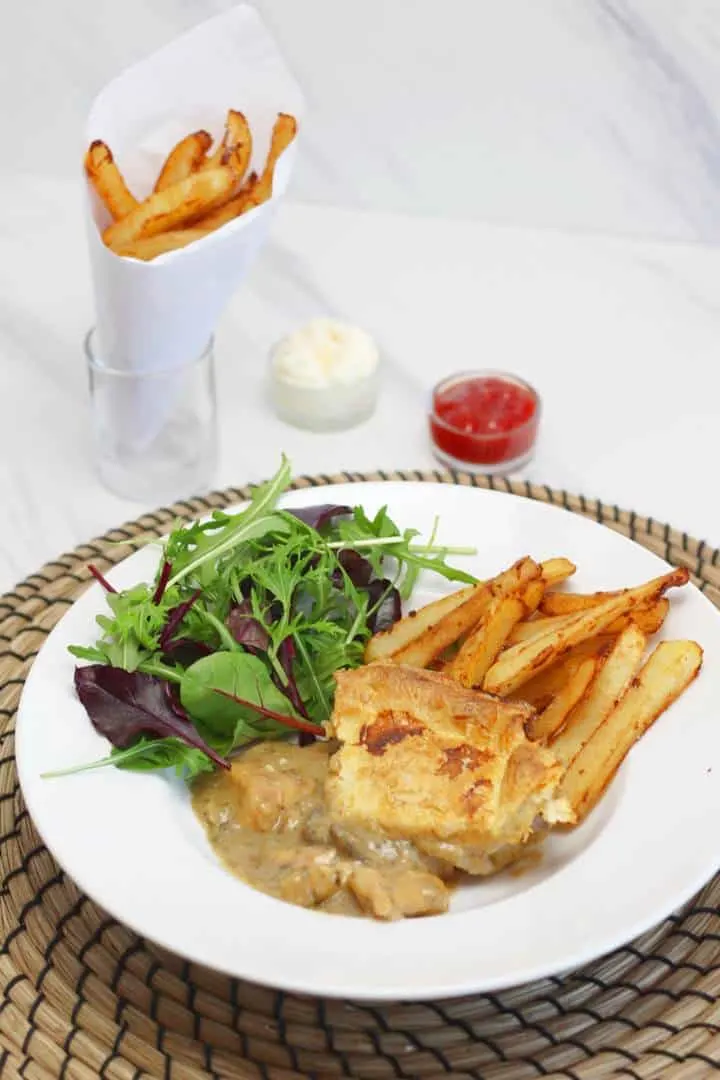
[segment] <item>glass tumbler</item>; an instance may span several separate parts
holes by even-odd
[[[199,357],[182,365],[171,368],[136,372],[106,366],[97,352],[95,331],[91,330],[84,341],[88,368],[91,408],[92,443],[96,470],[102,483],[112,492],[128,499],[146,502],[171,501],[206,489],[211,483],[217,460],[217,434],[213,339]]]

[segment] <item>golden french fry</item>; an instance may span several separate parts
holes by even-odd
[[[199,228],[186,228],[163,233],[133,241],[124,246],[119,246],[114,249],[117,254],[124,257],[129,257],[144,261],[151,261],[159,256],[182,248],[202,238],[207,235],[207,230]]]
[[[560,584],[576,572],[576,566],[569,559],[562,557],[557,557],[541,563],[542,576],[546,586],[550,586]]]
[[[198,167],[204,170],[215,168],[228,163],[233,159],[232,164],[239,176],[243,177],[249,164],[252,153],[252,137],[248,122],[242,113],[232,109],[228,110],[223,137],[212,154],[208,154]]]
[[[281,155],[295,138],[297,131],[297,120],[292,116],[287,114],[279,113],[272,130],[270,146],[265,166],[259,178],[253,186],[250,196],[247,209],[251,209],[271,198],[275,165]]]
[[[599,592],[592,594],[582,594],[547,592],[540,606],[540,610],[547,615],[561,615],[573,613],[591,608],[610,599],[633,592],[633,588],[607,592]],[[655,594],[655,598],[659,598],[667,589],[684,585],[689,581],[689,571],[685,568],[678,568],[649,582],[643,587],[648,589],[648,596]]]
[[[436,600],[416,611],[411,612],[388,629],[377,633],[367,642],[364,659],[366,663],[388,658],[408,645],[445,616],[465,602],[481,585],[464,588]]]
[[[539,674],[521,685],[517,690],[508,695],[512,701],[525,701],[541,712],[548,707],[583,661],[588,658],[604,657],[614,645],[616,639],[613,635],[602,634],[580,643]]]
[[[108,146],[100,140],[95,140],[89,147],[85,157],[85,171],[95,191],[115,221],[119,220],[137,207],[138,202],[129,190]]]
[[[703,651],[697,643],[690,641],[666,641],[658,645],[623,696],[574,758],[559,787],[558,794],[567,797],[579,823],[596,804],[631,748],[660,715],[670,706],[696,677],[702,665]]]
[[[514,626],[523,618],[527,610],[521,596],[515,595],[500,595],[492,599],[480,621],[464,642],[457,655],[445,668],[445,673],[468,688],[480,685],[485,674],[497,657]]]
[[[619,618],[607,628],[607,633],[619,634],[632,622],[647,634],[655,633],[662,627],[669,610],[669,601],[665,597],[645,605],[639,606],[628,615]],[[507,642],[512,645],[522,641],[526,641],[567,624],[579,611],[586,610],[581,608],[578,612],[539,618],[517,624]]]
[[[124,217],[107,227],[103,234],[104,243],[115,251],[137,240],[181,228],[231,198],[237,186],[237,178],[232,168],[223,166],[217,169],[197,172],[169,188],[152,194]]]
[[[467,599],[429,627],[406,646],[390,656],[393,662],[413,667],[424,667],[470,630],[483,615],[490,602],[497,596],[518,591],[540,576],[540,568],[531,558],[523,558],[510,568],[472,592]]]
[[[206,155],[204,159],[196,166],[196,171],[206,171],[210,169],[218,168],[224,164],[224,159],[226,151],[224,143],[221,141],[213,152]]]
[[[250,162],[252,151],[252,137],[248,122],[243,113],[230,109],[227,117],[224,144],[226,155],[223,162],[231,164],[240,178],[244,177]]]
[[[378,633],[367,643],[364,661],[369,662],[388,657],[403,648],[445,615],[469,598],[476,589],[489,583],[480,580],[476,585],[466,587],[430,603],[418,611],[412,612],[389,629]],[[576,568],[568,559],[556,558],[540,564],[540,569],[542,582],[535,582],[526,590],[525,603],[528,614],[534,609],[532,589],[538,589],[541,599],[547,584],[554,584],[570,575]],[[203,226],[216,215],[212,214],[202,221]],[[217,213],[222,214],[224,207]]]
[[[554,698],[562,689],[565,684],[572,676],[584,657],[579,659],[575,658],[572,654],[569,654],[537,676],[529,680],[515,691],[508,695],[508,700],[523,701],[532,705],[539,713],[547,708]]]
[[[248,201],[257,176],[253,171],[248,177],[238,194],[223,205],[198,220],[195,224],[202,227],[208,232],[214,231],[242,214],[248,208]]]
[[[546,584],[542,576],[542,565],[540,565],[541,576],[530,583],[520,594],[522,601],[525,613],[523,617],[527,619],[534,615],[546,589]]]
[[[206,154],[212,143],[212,137],[205,130],[200,130],[185,137],[176,144],[168,155],[157,178],[154,188],[155,192],[163,191],[188,177],[204,159]]]
[[[482,689],[500,696],[511,694],[524,683],[550,666],[577,644],[602,632],[633,603],[624,597],[618,597],[586,612],[574,616],[571,621],[557,629],[513,646],[504,651],[487,674]]]
[[[564,728],[552,741],[552,749],[557,759],[568,765],[602,723],[631,683],[641,664],[647,641],[646,635],[636,627],[630,626],[619,637],[612,648],[606,651],[587,695],[570,716]]]
[[[479,686],[485,674],[499,654],[513,629],[519,621],[535,611],[545,591],[545,581],[539,576],[523,589],[509,595],[502,591],[492,599],[479,623],[464,640],[455,656],[445,668],[447,674],[467,687]]]
[[[574,646],[605,631],[617,619],[634,611],[639,606],[658,598],[671,586],[685,584],[689,577],[687,570],[676,570],[641,586],[627,590],[593,607],[578,613],[559,628],[513,646],[504,651],[486,675],[483,687],[486,691],[503,696],[511,693],[528,680],[552,664]]]
[[[529,720],[527,727],[527,736],[537,741],[548,741],[562,728],[567,718],[585,695],[600,662],[598,658],[588,657],[579,661],[578,665],[569,675],[549,704],[539,713]]]

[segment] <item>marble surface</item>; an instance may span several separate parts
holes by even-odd
[[[305,89],[309,110],[292,197],[277,219],[274,237],[218,327],[217,348],[222,453],[215,486],[267,476],[285,449],[298,472],[431,466],[423,418],[428,391],[437,376],[473,364],[508,367],[533,380],[545,399],[545,418],[538,453],[523,475],[633,508],[720,544],[720,510],[704,477],[715,461],[720,325],[720,129],[720,0],[444,0],[373,0],[341,4],[328,0],[260,0],[259,6]],[[126,0],[120,20],[116,3],[40,0],[8,9],[0,42],[0,92],[6,104],[0,150],[0,388],[2,403],[0,487],[5,526],[0,535],[0,590],[49,558],[145,508],[105,493],[95,478],[87,437],[87,391],[81,344],[93,312],[76,168],[83,122],[93,95],[110,76],[200,19],[231,6],[226,0]],[[383,397],[371,423],[343,435],[313,436],[282,425],[266,410],[262,385],[267,350],[279,334],[311,315],[325,311],[358,321],[376,334],[386,359]]]
[[[255,0],[308,95],[302,159],[295,178],[295,198],[318,203],[519,224],[715,242],[720,238],[720,0],[431,0]],[[232,6],[232,0],[124,0],[120,19],[116,0],[34,0],[33,4],[7,1],[0,40],[0,93],[5,103],[0,169],[74,178],[84,122],[92,97],[110,77],[200,20]]]

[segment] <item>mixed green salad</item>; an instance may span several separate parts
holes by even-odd
[[[56,776],[109,764],[122,768],[147,771],[171,768],[188,779],[216,767],[227,767],[234,751],[252,741],[298,733],[301,741],[322,737],[333,706],[335,671],[360,666],[368,637],[400,619],[402,602],[410,596],[420,570],[428,569],[451,581],[473,583],[474,577],[446,563],[450,554],[472,554],[475,550],[440,547],[433,534],[423,545],[414,529],[400,530],[384,508],[370,518],[361,507],[325,504],[285,510],[277,505],[292,476],[285,457],[274,479],[254,489],[249,505],[235,515],[215,510],[207,520],[179,526],[166,537],[154,581],[117,592],[96,569],[90,568],[105,589],[108,612],[96,617],[101,633],[94,646],[71,646],[72,655],[85,663],[75,668],[75,689],[93,725],[113,745],[110,754],[101,760],[49,775]]]

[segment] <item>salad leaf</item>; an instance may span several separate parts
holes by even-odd
[[[202,590],[197,589],[184,601],[171,609],[163,626],[158,641],[159,648],[166,653],[171,646],[174,636],[192,607],[202,594]]]
[[[349,515],[353,512],[349,506],[330,504],[321,504],[302,508],[294,508],[287,511],[289,514],[322,533],[324,527],[332,522],[335,517]]]
[[[109,582],[94,564],[88,564],[88,569],[90,573],[107,593],[116,593],[117,591],[113,585]]]
[[[142,735],[175,736],[186,745],[202,752],[219,766],[227,768],[229,764],[202,739],[190,720],[171,699],[169,684],[155,676],[102,665],[78,667],[75,672],[76,691],[96,730],[119,749],[127,749]]]
[[[361,550],[372,566],[376,576],[382,577],[385,560],[390,559],[394,561],[398,579],[397,584],[402,600],[408,599],[416,582],[418,573],[423,569],[437,573],[447,580],[471,584],[477,581],[473,575],[449,565],[446,561],[448,555],[454,553],[473,554],[473,549],[452,549],[431,544],[417,545],[413,543],[419,534],[414,528],[401,531],[390,517],[386,507],[381,508],[373,519],[369,518],[362,507],[354,507],[352,519],[342,519],[337,522],[337,531],[341,540],[346,546]]]
[[[214,766],[207,754],[184,743],[176,737],[153,739],[141,736],[133,745],[124,749],[113,749],[108,756],[90,763],[43,774],[44,778],[54,778],[84,772],[111,765],[130,771],[152,771],[172,768],[179,777],[189,780],[204,772],[213,771]]]
[[[169,581],[172,570],[172,564],[165,558],[161,566],[153,596],[153,603],[157,605],[161,602]]]
[[[178,551],[173,558],[170,546],[165,554],[175,568],[168,583],[170,587],[198,571],[202,567],[228,553],[242,543],[272,531],[283,532],[287,530],[285,519],[272,511],[276,502],[290,481],[291,469],[288,460],[283,456],[281,468],[272,480],[256,488],[249,507],[234,517],[225,515],[225,522],[215,531],[205,530],[184,553]]]
[[[252,602],[246,598],[241,603],[235,605],[231,608],[226,621],[227,626],[235,641],[250,651],[265,652],[270,644],[270,637],[262,622],[255,618],[252,613]]]
[[[356,587],[365,587],[369,585],[374,573],[373,566],[368,560],[358,552],[350,548],[339,550],[337,557],[339,566],[334,579],[339,587],[342,583],[342,570]]]
[[[268,669],[261,659],[245,652],[220,651],[197,661],[184,673],[180,687],[180,698],[182,705],[194,720],[199,721],[212,733],[231,740],[230,747],[267,735],[287,734],[290,723],[282,726],[275,722],[267,724],[261,715],[250,707],[242,707],[228,698],[218,694],[219,691],[293,719],[293,710],[288,698],[274,684]]]
[[[402,614],[402,604],[399,590],[388,579],[374,579],[367,587],[370,603],[370,607],[368,615],[368,626],[373,634],[388,629],[398,621]]]
[[[277,505],[292,473],[285,457],[275,478],[254,489],[248,506],[233,515],[216,509],[206,520],[176,526],[165,541],[152,583],[106,594],[107,611],[96,618],[101,632],[94,643],[72,646],[71,653],[92,665],[76,674],[77,691],[97,729],[107,734],[115,749],[102,762],[135,769],[173,768],[190,777],[252,739],[281,737],[296,729],[304,740],[322,734],[333,708],[336,671],[361,665],[368,636],[395,623],[401,614],[401,599],[409,596],[419,573],[425,569],[455,582],[475,582],[472,576],[446,562],[449,555],[472,551],[440,547],[434,533],[422,544],[415,529],[400,530],[385,506],[371,516],[363,508],[327,503],[286,511]]]
[[[299,691],[295,676],[294,666],[296,654],[296,649],[293,639],[289,637],[283,640],[278,649],[278,658],[285,677],[284,691],[296,712],[301,716],[308,719],[308,713]]]

